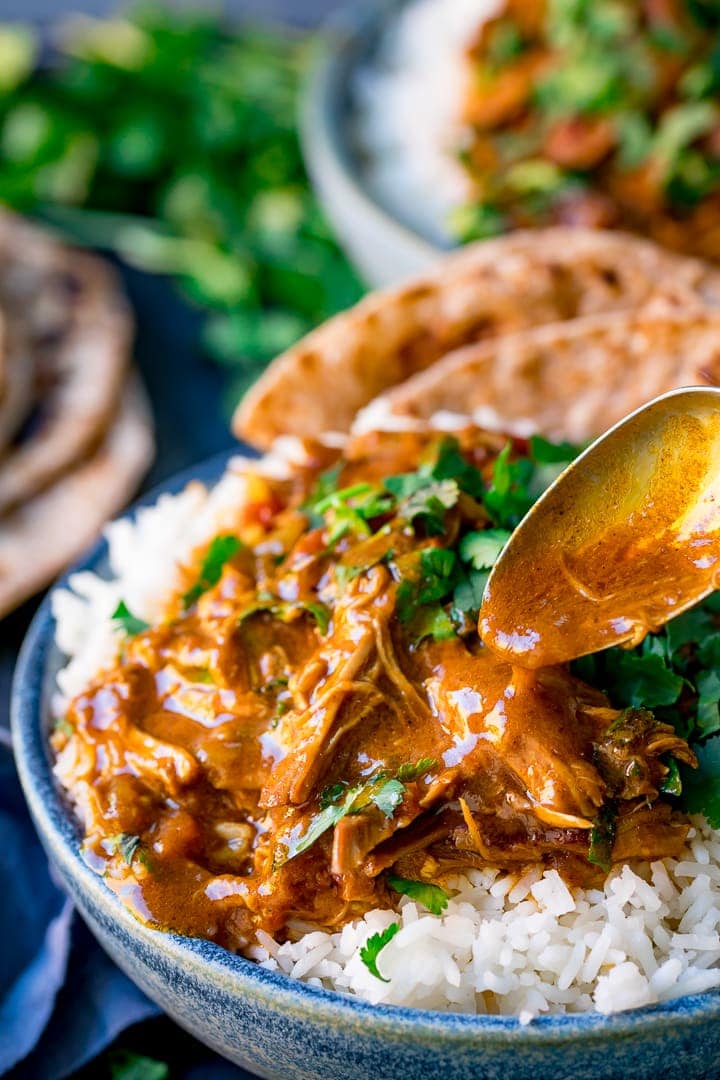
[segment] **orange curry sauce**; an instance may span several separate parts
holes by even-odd
[[[590,829],[609,804],[617,814],[611,860],[678,854],[688,826],[659,795],[667,753],[693,763],[687,745],[645,711],[618,712],[602,693],[580,682],[564,667],[515,672],[479,641],[475,613],[437,640],[398,617],[398,590],[417,571],[419,551],[454,547],[462,534],[491,524],[482,502],[463,493],[444,511],[440,534],[392,507],[332,538],[334,510],[314,520],[300,509],[322,474],[335,465],[335,489],[368,483],[382,496],[382,477],[414,470],[437,455],[440,436],[388,433],[353,438],[343,452],[308,443],[308,463],[288,481],[252,476],[233,531],[241,543],[214,585],[188,598],[208,550],[198,551],[161,623],[123,641],[117,662],[74,700],[52,737],[58,773],[83,823],[85,858],[142,920],[242,950],[260,927],[279,937],[304,926],[335,927],[373,907],[394,905],[399,895],[387,884],[387,873],[439,885],[459,870],[488,865],[519,872],[534,864],[557,867],[570,882],[601,881],[605,872],[588,861]],[[463,454],[486,478],[505,439],[470,428],[458,435]],[[334,806],[335,820],[319,830]]]

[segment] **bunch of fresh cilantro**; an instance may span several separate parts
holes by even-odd
[[[309,58],[308,40],[286,31],[226,26],[219,16],[144,4],[124,17],[99,20],[75,17],[59,25],[49,62],[38,63],[39,44],[28,28],[0,26],[0,203],[54,223],[82,244],[110,250],[141,269],[171,275],[187,298],[207,312],[203,338],[204,350],[230,370],[235,398],[269,359],[323,319],[358,299],[362,288],[334,240],[311,192],[300,154],[296,122],[298,92]]]

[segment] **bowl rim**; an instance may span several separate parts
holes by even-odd
[[[54,643],[54,620],[51,608],[53,592],[68,587],[69,576],[80,571],[102,572],[108,545],[103,537],[58,580],[41,603],[24,640],[13,679],[11,713],[14,753],[20,779],[37,831],[61,872],[126,934],[171,965],[180,966],[221,991],[246,995],[258,1004],[319,1024],[356,1026],[360,1023],[372,1025],[373,1034],[394,1039],[411,1036],[414,1041],[445,1039],[457,1044],[472,1043],[476,1048],[563,1045],[575,1040],[580,1032],[589,1042],[653,1034],[680,1021],[693,1026],[720,1019],[720,989],[672,999],[663,1003],[612,1014],[584,1013],[544,1015],[523,1026],[514,1016],[487,1016],[372,1003],[340,993],[313,987],[282,973],[268,970],[209,941],[152,929],[139,922],[79,854],[78,830],[52,776],[44,719],[60,653]],[[154,504],[162,494],[177,494],[191,479],[210,484],[216,482],[237,450],[222,452],[166,480],[130,506],[120,519],[133,518],[139,508]]]
[[[304,84],[299,107],[299,128],[302,152],[310,176],[317,188],[332,187],[350,206],[407,249],[414,249],[419,259],[435,258],[458,247],[450,239],[445,245],[404,221],[385,206],[380,198],[376,197],[355,166],[349,142],[344,133],[344,107],[347,90],[347,72],[355,70],[368,39],[375,36],[383,20],[405,6],[410,0],[364,0],[364,3],[346,3],[322,22],[314,48],[313,64]]]

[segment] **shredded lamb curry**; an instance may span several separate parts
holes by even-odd
[[[670,766],[696,763],[687,743],[645,709],[616,709],[604,693],[578,680],[567,666],[515,671],[477,637],[477,617],[487,570],[533,493],[526,444],[469,428],[451,439],[437,434],[375,433],[351,439],[342,451],[307,442],[307,461],[283,481],[252,474],[234,526],[213,540],[183,569],[184,583],[157,626],[147,627],[121,604],[115,614],[123,640],[117,662],[73,701],[52,735],[59,775],[84,823],[84,856],[131,909],[145,922],[243,950],[261,928],[280,938],[300,927],[333,928],[373,908],[398,902],[398,881],[441,886],[456,872],[486,865],[519,872],[534,865],[557,868],[570,883],[600,882],[613,862],[678,855],[689,828],[662,793]]]

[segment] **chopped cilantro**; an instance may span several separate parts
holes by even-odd
[[[591,864],[596,865],[607,871],[611,870],[612,850],[615,835],[617,811],[614,803],[608,802],[600,810],[594,821],[590,832],[588,860]]]
[[[256,600],[241,611],[237,618],[237,622],[241,624],[254,615],[262,613],[270,614],[284,622],[289,622],[299,612],[306,612],[314,618],[321,634],[325,634],[329,628],[331,616],[329,608],[322,603],[307,601],[281,601],[270,593],[258,592]]]
[[[166,1080],[169,1075],[169,1067],[165,1063],[146,1056],[123,1050],[114,1052],[110,1057],[110,1070],[111,1080]]]
[[[203,593],[217,584],[221,577],[224,566],[242,548],[242,542],[235,536],[231,534],[220,534],[213,539],[203,559],[197,581],[182,597],[184,609],[189,608]]]
[[[698,693],[697,710],[696,719],[699,737],[704,738],[716,734],[720,731],[720,711],[718,705],[720,701],[720,673],[715,670],[700,671],[695,680]]]
[[[606,689],[614,703],[620,706],[645,707],[652,709],[657,706],[672,705],[677,701],[684,684],[684,679],[667,665],[661,656],[654,653],[641,654],[616,648],[608,651],[604,658],[604,668],[607,681]]]
[[[489,571],[476,571],[472,570],[468,572],[462,571],[453,591],[453,613],[460,615],[464,613],[476,617],[481,606],[485,587],[489,576]]]
[[[448,896],[442,888],[436,885],[388,874],[387,881],[391,888],[397,892],[419,902],[429,910],[431,914],[439,916],[446,910],[448,903]]]
[[[436,758],[422,758],[414,763],[410,762],[402,764],[397,771],[397,779],[405,783],[411,782],[417,780],[436,767],[438,763]]]
[[[670,757],[666,762],[668,771],[660,786],[660,790],[664,793],[677,797],[682,794],[683,787],[678,762],[674,757]]]
[[[698,760],[699,766],[697,771],[686,769],[681,770],[683,785],[683,807],[690,813],[704,814],[712,828],[720,829],[720,737],[714,736],[703,745],[694,747]]]
[[[66,716],[58,716],[55,720],[53,726],[54,731],[60,732],[70,738],[74,733],[74,728],[70,723]]]
[[[301,505],[300,509],[310,520],[310,527],[315,528],[321,527],[324,523],[324,518],[317,508],[317,504],[323,502],[337,490],[337,485],[342,469],[342,463],[341,462],[319,475],[314,488],[307,500]]]
[[[538,464],[568,464],[578,455],[579,449],[576,445],[568,442],[551,442],[538,435],[533,435],[530,439],[530,455],[533,461]]]
[[[397,779],[392,779],[387,781],[379,788],[370,794],[370,801],[383,813],[386,818],[392,818],[395,810],[402,803],[405,792],[405,786]]]
[[[460,543],[460,554],[463,561],[470,564],[477,570],[488,570],[493,566],[511,534],[508,530],[500,529],[488,529],[483,531],[471,532],[463,537]]]
[[[419,518],[428,535],[440,535],[444,532],[446,511],[454,506],[458,501],[460,490],[456,481],[451,479],[430,482],[403,500],[398,507],[399,515],[412,522]]]
[[[111,854],[119,853],[128,865],[131,865],[138,852],[141,842],[140,837],[136,835],[127,833],[120,833],[108,838],[109,850]]]
[[[111,617],[112,621],[118,624],[119,626],[127,636],[135,636],[150,628],[148,623],[132,614],[122,599],[118,604]]]
[[[511,461],[512,444],[508,442],[495,460],[490,485],[484,496],[484,505],[496,525],[505,529],[514,528],[525,515],[535,501],[529,490],[529,484],[533,474],[533,463],[527,458],[521,458]]]
[[[405,786],[397,779],[390,779],[381,773],[363,784],[347,788],[339,782],[323,791],[320,799],[321,811],[312,818],[306,832],[299,838],[291,839],[287,846],[287,861],[307,850],[326,832],[346,816],[359,814],[373,805],[387,818],[391,818],[395,810],[402,802],[405,792]]]
[[[394,937],[400,929],[400,924],[396,922],[391,924],[383,931],[370,936],[360,951],[360,957],[364,965],[375,977],[384,982],[391,981],[383,977],[378,970],[377,963],[380,952]]]

